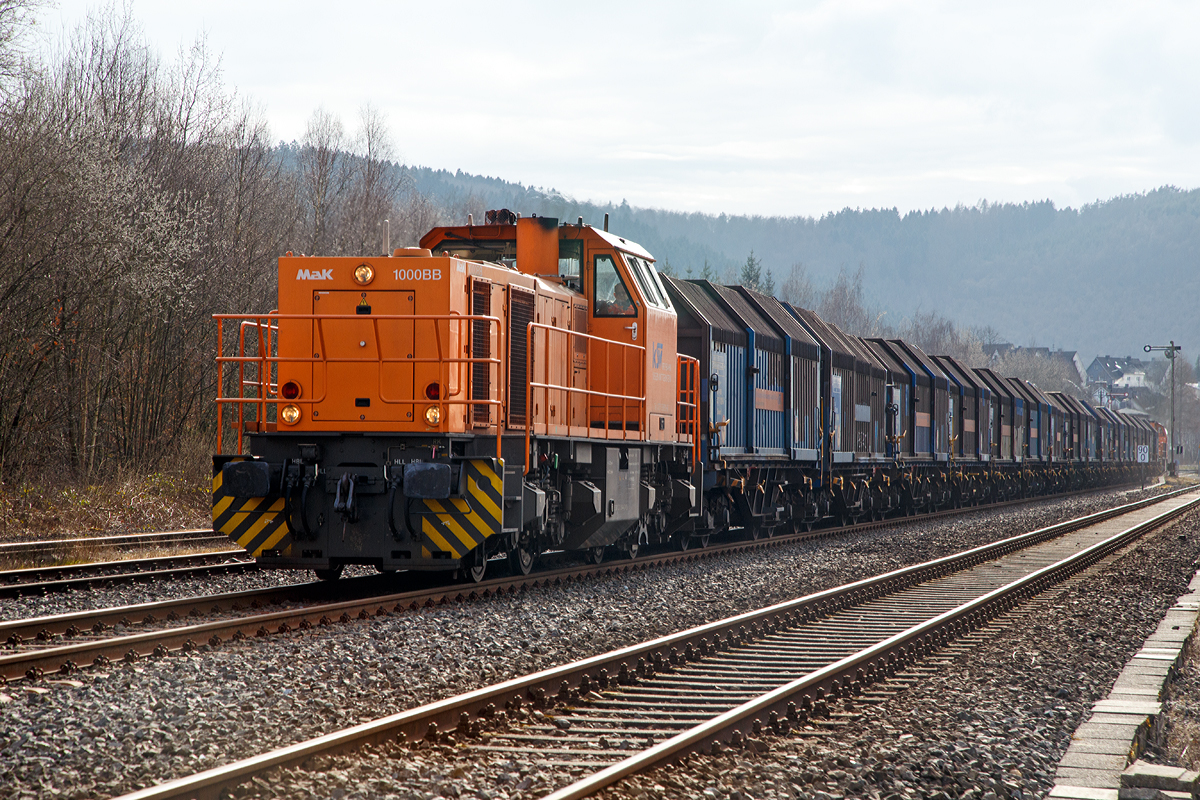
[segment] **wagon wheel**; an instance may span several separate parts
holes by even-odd
[[[471,551],[463,558],[461,563],[463,572],[470,581],[477,584],[483,580],[487,569],[487,557],[484,549],[485,545],[481,543]]]
[[[344,568],[344,564],[339,564],[328,569],[315,569],[314,572],[318,579],[324,581],[337,581],[341,576]]]
[[[534,554],[530,548],[526,545],[518,545],[508,551],[508,561],[511,573],[516,576],[521,576],[528,575],[532,570],[534,559]]]

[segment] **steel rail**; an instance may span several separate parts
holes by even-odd
[[[773,714],[778,719],[789,710],[788,706],[805,691],[832,690],[836,696],[859,683],[859,691],[849,690],[853,694],[861,693],[863,677],[871,675],[879,664],[886,664],[894,672],[897,666],[895,655],[902,652],[899,662],[911,663],[952,638],[948,633],[961,621],[972,619],[967,627],[974,628],[1012,608],[1018,599],[1028,599],[1108,556],[1133,540],[1200,505],[1199,497],[1108,538],[1055,563],[1037,570],[994,590],[762,695],[670,739],[545,796],[544,800],[577,800],[590,796],[632,774],[674,761],[689,753],[713,749],[735,731],[747,733]]]
[[[234,603],[272,602],[278,597],[277,588],[166,601],[154,608],[130,606],[12,621],[5,640],[13,647],[30,642],[32,649],[0,655],[0,681],[38,678],[49,673],[68,675],[88,664],[103,666],[114,660],[134,661],[182,650],[187,652],[205,643],[218,647],[224,639],[263,638],[273,634],[419,609],[579,580],[754,550],[809,538],[895,525],[995,508],[1002,503],[931,514],[754,540],[746,540],[680,552],[670,552],[596,565],[574,566],[523,576],[501,577],[474,584],[460,584],[348,599],[265,613],[197,623],[73,643],[47,646],[40,645],[74,626],[79,632],[119,621],[145,619],[145,614],[163,618],[191,616],[193,608],[210,607],[210,613],[232,612]],[[1004,547],[1017,548],[1029,537],[1051,537],[1171,497],[1179,490],[1088,515],[984,546],[1000,553]],[[909,567],[866,582],[864,586],[888,576],[906,575],[920,567]]]
[[[144,579],[181,578],[224,572],[250,572],[259,570],[257,563],[249,559],[244,550],[229,549],[215,552],[89,563],[45,568],[41,567],[0,572],[0,597],[19,597],[123,583],[136,582]],[[47,576],[67,575],[76,577],[47,578]]]
[[[210,797],[272,769],[297,765],[314,755],[339,753],[402,736],[438,739],[440,730],[472,725],[471,715],[490,719],[500,707],[553,696],[576,701],[594,678],[602,688],[610,682],[607,670],[615,670],[617,684],[636,682],[626,665],[638,658],[639,665],[659,663],[669,649],[671,662],[697,660],[709,653],[711,640],[718,650],[734,641],[743,643],[757,633],[829,616],[836,612],[974,566],[1064,533],[1134,511],[1194,489],[1193,487],[1063,523],[786,602],[490,686],[125,795],[122,800],[163,800],[167,798]],[[583,797],[631,773],[702,748],[718,737],[750,726],[768,712],[779,708],[804,689],[853,692],[925,655],[949,636],[946,625],[957,625],[959,632],[981,625],[985,619],[1010,608],[1066,574],[1075,572],[1125,544],[1133,534],[1159,525],[1199,504],[1200,496],[1057,563],[1027,575],[1004,588],[992,591],[767,693],[694,728],[690,735],[681,735],[611,767],[565,789],[563,797]]]
[[[205,574],[205,570],[167,572],[171,562],[212,563],[221,561],[221,555],[230,556],[245,552],[235,549],[208,553],[52,566],[0,571],[0,597],[16,597],[87,588],[136,580],[138,576],[154,571],[158,577],[189,577],[196,572]],[[790,534],[777,534],[769,538],[779,542],[839,534],[848,530],[867,530],[1028,503],[1041,499],[1050,500],[1120,488],[1116,487],[1098,487],[1059,494],[1017,499],[955,509],[948,509],[910,517],[898,517]],[[159,536],[169,537],[163,541],[188,541],[178,538],[181,534],[207,534],[194,541],[213,541],[228,542],[227,537],[208,531],[189,530],[148,534],[139,534],[106,538],[125,540]],[[37,543],[8,543],[10,547],[94,541],[90,539],[67,539]],[[248,560],[245,567],[227,567],[216,571],[226,572],[258,569]],[[740,542],[710,547],[713,552],[721,552],[720,547],[739,547]],[[99,573],[97,578],[89,580],[85,573]],[[80,575],[73,578],[59,578],[60,575]]]
[[[25,542],[10,542],[0,543],[0,559],[6,559],[54,553],[79,549],[114,549],[177,544],[228,538],[209,529],[185,529],[181,530],[91,537],[70,538]]]
[[[0,656],[0,681],[27,679],[35,680],[48,673],[70,674],[89,663],[102,667],[114,660],[134,661],[179,650],[191,650],[200,644],[220,645],[224,638],[259,638],[305,628],[436,606],[591,578],[738,553],[816,537],[922,521],[940,516],[954,516],[1022,502],[1014,499],[1005,503],[943,511],[920,517],[908,517],[764,539],[739,541],[682,552],[663,553],[598,565],[575,566],[524,576],[494,578],[474,584],[456,584],[353,599],[173,627],[75,643],[44,646],[35,642],[53,642],[54,634],[65,633],[72,625],[80,631],[131,619],[155,614],[155,608],[120,607],[10,622],[15,628],[3,638],[12,646],[34,642],[35,648]],[[228,612],[235,602],[275,602],[277,589],[265,589],[243,594],[190,597],[176,601],[165,601],[157,610],[163,617],[192,615],[192,608],[210,607],[210,613]],[[1181,489],[1055,525],[983,547],[1022,547],[1005,543],[1031,536],[1054,536],[1162,500],[1189,489]],[[888,575],[906,575],[905,569]]]

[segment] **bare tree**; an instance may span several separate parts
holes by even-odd
[[[344,131],[340,119],[319,107],[309,119],[301,144],[300,163],[301,202],[305,217],[307,250],[309,254],[331,255],[340,252],[332,236],[336,218],[346,189],[347,179],[342,150]]]
[[[808,275],[806,266],[801,261],[792,265],[787,276],[780,287],[781,299],[800,308],[811,309],[815,307],[817,300],[817,292]]]
[[[843,267],[833,285],[821,293],[818,305],[818,314],[824,319],[831,322],[848,333],[864,337],[882,335],[887,333],[884,323],[885,312],[868,306],[865,299],[864,282],[864,268],[861,264],[852,276]]]
[[[1030,348],[1015,348],[1001,357],[995,367],[1000,374],[1029,381],[1044,391],[1060,391],[1077,397],[1084,393],[1077,384],[1078,374],[1074,367],[1064,360],[1043,355]]]
[[[348,166],[350,175],[344,221],[346,253],[364,255],[380,252],[383,219],[395,219],[398,199],[404,184],[404,175],[392,161],[395,154],[384,116],[368,103],[360,111],[360,125],[353,142],[354,157]]]
[[[929,354],[946,355],[954,357],[970,367],[980,367],[985,365],[986,361],[980,341],[974,334],[959,327],[949,319],[936,312],[925,312],[919,310],[903,321],[896,332],[899,337],[915,344]]]
[[[41,0],[0,0],[0,98],[7,94],[7,87],[18,76],[23,57],[22,47],[24,35],[28,30],[33,21],[33,14],[46,3]]]

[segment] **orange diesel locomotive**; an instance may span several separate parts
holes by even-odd
[[[697,361],[676,352],[677,316],[650,254],[635,243],[592,227],[489,211],[488,225],[435,228],[416,247],[368,258],[285,256],[279,260],[279,309],[267,315],[218,315],[222,392],[218,399],[218,430],[236,429],[235,455],[214,456],[213,524],[268,566],[313,569],[322,578],[337,578],[345,564],[371,564],[382,570],[460,570],[479,581],[491,559],[505,555],[515,571],[528,572],[537,553],[549,549],[581,550],[597,561],[610,546],[626,553],[663,538],[698,513]]]

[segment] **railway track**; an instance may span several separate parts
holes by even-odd
[[[188,578],[209,574],[250,572],[259,569],[240,549],[223,549],[214,552],[37,567],[0,571],[0,597],[31,596],[149,580]],[[228,539],[205,529],[169,532],[0,545],[0,564],[5,551],[14,557],[23,548],[29,548],[28,553],[67,553],[72,546],[101,542],[111,547],[194,544],[228,545]],[[1056,499],[1110,490],[1113,486],[1065,493],[1051,497],[1025,498],[957,509],[949,509],[913,517],[901,517],[828,528],[820,528],[807,532],[772,537],[774,542],[781,542],[836,534],[851,530],[868,530],[1023,504],[1042,499]],[[719,545],[713,552],[721,552]]]
[[[668,552],[594,565],[574,564],[525,576],[495,578],[476,584],[436,584],[434,574],[405,575],[404,580],[426,585],[397,593],[392,575],[344,580],[334,584],[297,584],[0,622],[0,639],[12,652],[0,656],[0,680],[38,679],[47,674],[68,675],[87,665],[105,667],[114,660],[134,661],[197,648],[206,643],[214,647],[229,639],[261,638],[274,634],[372,617],[579,580],[768,547],[799,540],[888,527],[1028,502],[1010,501],[980,507],[945,511],[928,515],[879,521],[764,539],[727,542],[684,552]],[[279,610],[252,613],[274,607]],[[252,562],[237,562],[253,568]]]
[[[0,563],[6,563],[73,556],[80,553],[110,552],[150,547],[204,546],[226,544],[228,538],[209,529],[188,529],[182,530],[106,536],[70,538],[29,542],[12,542],[0,543]]]
[[[193,650],[202,645],[219,646],[223,641],[257,638],[429,607],[579,580],[770,547],[794,541],[907,524],[1018,504],[1026,500],[853,525],[756,540],[739,540],[681,552],[668,552],[594,565],[575,564],[521,576],[505,576],[474,583],[437,584],[435,574],[404,575],[402,579],[419,587],[396,593],[395,576],[375,576],[325,583],[296,584],[0,622],[0,641],[11,651],[0,655],[0,681],[37,680],[48,674],[67,676],[88,665],[104,668],[116,659],[130,662]],[[220,569],[255,569],[253,562],[237,561],[223,566],[189,568],[192,572]],[[184,570],[120,576],[116,579],[169,577],[184,574]],[[92,579],[74,579],[79,586]]]
[[[0,571],[0,597],[16,597],[45,594],[135,582],[187,578],[222,573],[242,573],[256,571],[260,568],[243,550],[224,549],[213,552],[74,564]]]
[[[308,759],[395,739],[455,745],[465,760],[536,755],[544,764],[591,773],[547,796],[556,800],[589,796],[631,774],[701,751],[766,746],[763,737],[840,724],[835,701],[856,696],[872,700],[870,687],[1063,580],[1113,554],[1151,530],[1200,505],[1196,489],[1187,489],[1102,512],[977,548],[474,691],[127,795],[124,800],[213,796],[271,770],[300,764]]]

